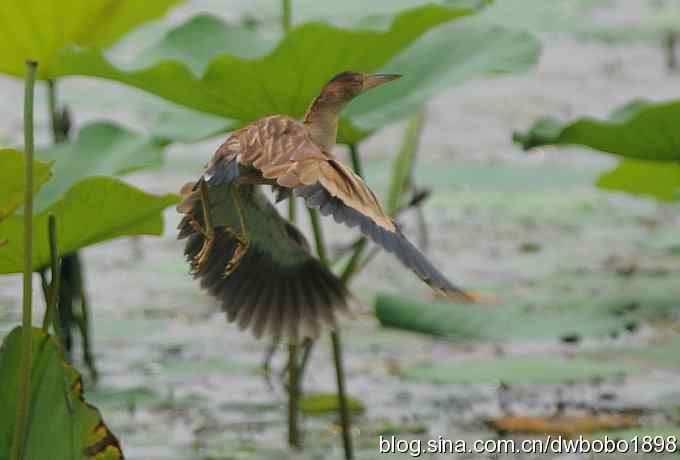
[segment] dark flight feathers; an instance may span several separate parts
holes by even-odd
[[[205,224],[201,201],[196,190],[184,199],[194,203],[180,223],[178,239],[187,239],[185,254],[192,267],[193,276],[200,280],[201,287],[219,301],[230,322],[236,322],[241,330],[250,329],[256,338],[267,335],[276,339],[286,337],[306,337],[317,338],[323,327],[335,328],[337,312],[348,313],[347,299],[349,295],[343,284],[335,275],[308,252],[308,243],[298,229],[284,220],[268,202],[264,205],[245,194],[240,203],[247,211],[254,225],[272,225],[268,234],[276,235],[277,241],[273,245],[271,241],[261,241],[258,230],[252,229],[250,244],[245,254],[233,271],[227,275],[227,267],[239,245],[233,234],[220,225],[215,224],[213,244],[203,265],[196,264],[196,259],[207,238],[192,225],[192,219],[201,225]],[[239,172],[230,165],[226,165],[206,180],[210,184],[222,184],[232,181]],[[287,253],[295,254],[294,260],[280,262],[281,254],[273,254],[271,247],[278,247]]]

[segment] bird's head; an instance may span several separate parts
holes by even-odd
[[[347,71],[336,75],[323,87],[318,97],[314,99],[305,115],[304,122],[310,132],[312,140],[328,153],[335,144],[340,111],[354,98],[364,92],[383,84],[397,79],[401,75],[387,74],[372,74]]]
[[[337,105],[341,107],[360,94],[373,88],[397,79],[402,76],[395,74],[372,74],[349,71],[345,71],[334,76],[323,88],[319,97],[328,105]]]

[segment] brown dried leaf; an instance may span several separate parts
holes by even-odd
[[[487,424],[497,432],[502,433],[545,434],[559,434],[567,436],[610,430],[638,427],[638,423],[630,415],[614,414],[604,415],[560,416],[505,416],[489,420]]]

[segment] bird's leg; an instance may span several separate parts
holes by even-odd
[[[203,212],[204,223],[202,226],[197,220],[193,219],[190,223],[193,228],[204,236],[204,242],[202,247],[194,259],[196,270],[200,270],[205,264],[214,242],[214,231],[210,211],[208,190],[205,181],[201,181],[200,188],[201,201]]]
[[[273,359],[278,347],[279,343],[279,339],[274,339],[269,345],[262,365],[262,369],[268,388],[273,391],[274,387],[271,376],[272,374],[272,363]]]
[[[228,263],[225,270],[225,276],[230,275],[237,267],[243,257],[246,253],[249,247],[249,240],[247,234],[243,212],[241,205],[238,185],[231,186],[232,199],[239,218],[240,229],[240,233],[236,233],[232,228],[225,228],[225,231],[229,233],[237,242],[237,247],[232,257]]]

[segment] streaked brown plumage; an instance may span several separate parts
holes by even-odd
[[[388,251],[394,253],[402,263],[438,292],[461,298],[467,297],[462,291],[453,285],[403,236],[398,226],[384,211],[375,195],[359,176],[337,159],[331,151],[335,144],[339,115],[344,106],[358,94],[399,77],[394,75],[372,75],[354,72],[344,72],[331,79],[312,103],[302,123],[287,115],[274,115],[260,119],[232,133],[211,158],[204,174],[198,183],[185,191],[185,200],[177,209],[187,215],[182,224],[181,235],[200,235],[201,247],[195,245],[186,247],[195,273],[202,276],[216,256],[216,250],[224,260],[221,267],[228,270],[223,277],[225,283],[238,273],[239,267],[253,248],[248,239],[248,217],[239,211],[239,219],[233,217],[220,223],[229,227],[230,243],[235,249],[228,251],[215,242],[220,240],[205,225],[203,211],[214,208],[212,203],[206,207],[204,201],[213,201],[214,190],[227,185],[229,190],[223,188],[223,193],[232,193],[234,207],[239,208],[239,196],[244,195],[244,190],[262,185],[273,185],[286,197],[291,193],[304,198],[307,205],[351,227],[358,226],[361,232]],[[248,211],[257,218],[264,214],[264,205],[247,203]],[[230,294],[213,288],[212,294],[223,299]],[[268,208],[266,212],[271,221],[284,220],[277,214],[275,219]],[[259,266],[248,266],[249,270],[266,270],[261,261]],[[240,235],[234,229],[239,221],[242,231]],[[230,205],[228,200],[223,200],[224,207]],[[287,312],[278,312],[282,319]],[[256,323],[254,329],[263,330]],[[344,295],[339,305],[345,303]]]

